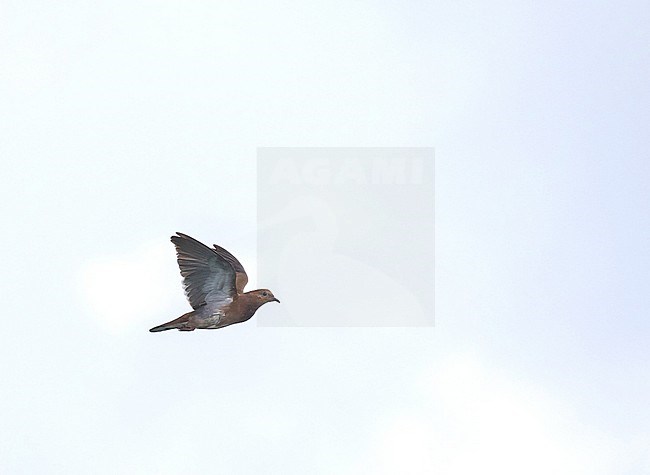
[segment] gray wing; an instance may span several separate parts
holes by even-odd
[[[229,252],[225,249],[215,244],[214,243],[214,248],[218,254],[230,263],[233,268],[235,272],[236,279],[235,281],[236,285],[236,289],[238,293],[243,293],[244,288],[248,282],[248,278],[246,273],[241,263]]]
[[[177,233],[177,237],[172,235],[171,240],[176,247],[177,259],[183,279],[183,286],[190,305],[195,309],[207,304],[218,308],[230,302],[236,294],[235,279],[235,271],[230,263],[216,252],[198,241],[181,233]]]

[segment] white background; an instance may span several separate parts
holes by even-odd
[[[260,326],[363,327],[409,327],[434,325],[434,229],[434,148],[258,148],[257,157],[258,195],[257,266],[259,281],[282,297],[283,304],[276,318],[256,320]]]
[[[36,2],[0,2],[0,175],[2,326],[0,337],[0,469],[4,473],[248,473],[634,474],[650,472],[649,235],[649,10],[647,2],[215,2]],[[248,269],[255,288],[255,151],[260,146],[436,146],[436,328],[335,329],[261,328],[253,321],[218,331],[147,333],[147,329],[187,311],[169,236],[177,230],[230,249]],[[271,320],[280,307],[267,305],[253,318]]]

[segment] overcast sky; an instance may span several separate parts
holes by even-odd
[[[2,218],[2,330],[0,334],[0,471],[4,473],[256,473],[625,474],[650,473],[650,318],[650,154],[650,8],[647,2],[298,2],[137,1],[47,3],[2,1],[0,20],[0,210]],[[276,147],[436,147],[436,326],[426,328],[272,328],[255,322],[281,316],[282,305],[264,306],[250,322],[215,331],[149,333],[147,329],[188,311],[169,238],[176,230],[227,248],[242,260],[256,288],[256,239],[256,149]]]

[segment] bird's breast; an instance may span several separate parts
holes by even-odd
[[[254,314],[258,307],[252,302],[243,296],[240,296],[232,301],[234,302],[223,308],[225,317],[228,321],[241,322],[250,319]]]

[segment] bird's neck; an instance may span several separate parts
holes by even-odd
[[[252,317],[252,316],[263,303],[257,296],[249,292],[242,294],[236,299],[235,303],[248,318]]]

